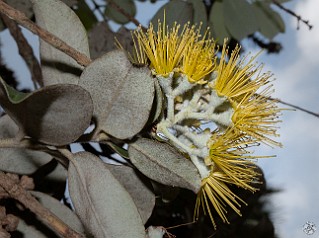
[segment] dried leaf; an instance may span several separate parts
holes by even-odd
[[[90,57],[89,50],[89,46],[86,31],[79,18],[73,11],[72,9],[62,2],[57,0],[30,0],[33,4],[33,9],[36,17],[36,21],[38,25],[47,30],[71,46],[75,49],[89,57]],[[42,66],[44,85],[51,85],[61,83],[78,84],[79,76],[81,74],[83,67],[79,66],[74,59],[40,39],[40,53]]]
[[[71,198],[76,212],[87,229],[94,237],[123,238],[144,238],[145,234],[144,227],[140,216],[134,202],[128,193],[107,168],[103,162],[97,157],[87,152],[80,152],[75,154],[69,166],[68,176],[69,180],[69,189]]]
[[[97,121],[96,131],[103,131],[119,139],[125,139],[133,136],[140,132],[148,120],[153,101],[154,93],[154,82],[149,69],[145,67],[139,68],[132,65],[124,52],[120,50],[116,50],[106,54],[92,62],[82,73],[79,84],[84,88],[89,91],[92,96],[94,104],[94,115]]]
[[[152,190],[152,184],[149,182],[151,181],[138,171],[126,166],[106,164],[107,168],[111,171],[112,175],[116,178],[127,191],[131,196],[138,210],[144,224],[145,224],[151,215],[155,204],[155,196]]]
[[[18,125],[21,130],[27,135],[41,142],[53,145],[64,145],[75,141],[80,136],[81,136],[88,127],[90,123],[93,111],[93,104],[90,94],[80,86],[68,84],[54,85],[42,88],[29,94],[21,94],[9,86],[0,78],[0,93],[1,105],[6,112]]]
[[[191,161],[190,161],[167,144],[151,140],[150,139],[140,138],[135,142],[129,145],[129,154],[131,161],[143,174],[152,179],[160,183],[165,184],[171,186],[175,186],[189,189],[196,193],[199,191],[201,182],[200,176],[196,168]]]

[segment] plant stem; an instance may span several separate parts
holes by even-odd
[[[108,4],[117,11],[122,14],[126,17],[138,27],[141,25],[139,21],[131,15],[124,9],[119,6],[115,1],[111,0],[107,0]]]
[[[22,33],[21,30],[15,22],[5,15],[4,14],[0,14],[3,21],[8,28],[10,32],[10,33],[15,40],[17,44],[19,51],[19,53],[24,60],[28,67],[31,74],[32,80],[36,90],[37,86],[37,82],[42,88],[43,86],[43,82],[42,71],[39,63],[36,57],[35,56],[32,48]]]
[[[8,194],[12,198],[18,201],[22,204],[27,208],[37,215],[38,219],[39,219],[50,227],[63,237],[76,238],[80,238],[85,236],[78,233],[69,227],[49,210],[41,205],[32,195],[8,176],[4,173],[0,171],[0,185]]]
[[[57,37],[46,30],[40,27],[27,18],[24,13],[13,8],[1,0],[0,1],[0,12],[11,18],[18,23],[29,30],[33,33],[37,35],[42,39],[49,44],[73,58],[79,65],[86,66],[90,64],[91,63],[91,59],[89,58],[84,54],[76,50]]]

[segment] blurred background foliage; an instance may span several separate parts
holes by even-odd
[[[209,27],[211,35],[216,39],[218,44],[222,44],[224,38],[228,38],[230,50],[243,40],[248,39],[252,41],[259,47],[270,53],[279,53],[282,48],[281,43],[272,41],[276,35],[285,32],[285,24],[282,18],[282,14],[289,14],[296,17],[297,21],[303,21],[310,28],[312,27],[299,16],[287,9],[282,4],[291,0],[184,0],[171,0],[163,5],[154,16],[148,16],[156,26],[158,19],[163,19],[165,9],[166,23],[171,26],[175,21],[182,25],[188,22],[192,24],[202,24],[202,31]],[[157,195],[156,207],[147,225],[170,227],[166,237],[227,237],[263,237],[267,238],[276,237],[271,218],[271,213],[267,208],[267,196],[279,190],[267,188],[265,178],[264,184],[260,186],[260,191],[253,195],[249,192],[233,188],[247,202],[248,206],[243,208],[243,216],[239,217],[233,213],[229,215],[231,222],[230,226],[217,220],[219,230],[215,231],[208,218],[201,217],[199,222],[188,224],[192,219],[196,195],[189,191],[182,189],[178,192],[166,186],[154,184]],[[138,10],[135,0],[62,0],[76,12],[87,30],[90,42],[91,59],[96,58],[109,51],[116,48],[114,37],[125,47],[128,51],[133,45],[130,31],[127,27],[128,22],[139,26],[139,21],[135,18]],[[5,0],[10,5],[24,12],[30,19],[34,19],[30,0]],[[5,66],[0,59],[2,77],[15,88],[18,83],[14,78],[12,71]],[[111,157],[113,151],[102,145],[103,155]],[[122,25],[115,33],[110,26],[111,21]],[[84,149],[98,155],[102,155],[91,146],[86,146]],[[0,31],[6,28],[0,20]],[[157,0],[150,0],[150,2],[156,4]],[[143,3],[148,0],[138,0]]]

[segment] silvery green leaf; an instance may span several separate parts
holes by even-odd
[[[28,175],[32,174],[36,171],[42,166],[50,162],[53,158],[49,154],[39,151],[34,151],[22,148],[0,148],[0,170],[2,171],[24,175]],[[5,115],[0,118],[0,139],[4,139],[13,138],[17,135],[19,128],[14,122],[8,115]],[[65,182],[67,174],[65,169],[62,165],[58,164],[54,169],[46,178],[52,181],[61,182]]]
[[[171,27],[176,22],[182,26],[188,22],[189,22],[193,23],[193,19],[194,15],[193,11],[193,7],[192,3],[180,0],[173,0],[175,1],[170,1],[162,6],[153,17],[151,21],[154,26],[158,25],[158,20],[160,19],[162,24],[164,21],[164,10],[165,12],[165,21],[167,25]]]
[[[86,31],[80,20],[70,7],[61,1],[57,0],[31,0],[36,19],[38,25],[56,36],[78,51],[89,57],[89,46]],[[40,53],[43,75],[44,85],[49,85],[61,83],[76,84],[78,83],[79,77],[84,67],[79,66],[74,59],[40,39]]]
[[[218,42],[218,43],[222,45],[224,41],[224,38],[226,38],[230,39],[230,34],[226,28],[225,23],[225,18],[226,16],[224,14],[224,1],[215,1],[211,9],[209,16],[209,23],[214,37]]]
[[[93,99],[94,107],[94,115],[97,123],[95,131],[103,131],[119,139],[125,139],[133,136],[142,130],[148,119],[152,106],[154,95],[154,80],[149,69],[145,67],[134,67],[127,58],[126,54],[120,50],[110,52],[95,60],[84,70],[80,78],[79,85],[89,91]]]
[[[139,138],[137,141],[129,145],[129,156],[132,163],[146,176],[160,183],[171,186],[175,186],[189,189],[196,193],[199,191],[201,184],[201,178],[196,168],[191,161],[187,159],[168,144],[163,143],[149,139],[143,138]]]
[[[75,154],[73,158],[70,162],[68,173],[68,177],[70,196],[76,212],[79,217],[86,228],[95,237],[120,238],[145,238],[145,233],[142,221],[135,204],[128,192],[112,174],[104,163],[97,157],[87,152],[80,152]]]
[[[75,213],[66,206],[64,205],[58,200],[44,193],[32,191],[32,195],[45,207],[47,208],[60,219],[71,228],[76,231],[80,233],[84,233],[84,228],[81,222]],[[25,216],[20,218],[19,223],[17,229],[18,232],[22,233],[24,238],[48,238],[46,237],[55,238],[60,237],[52,231],[37,219],[31,220],[32,219],[26,220]]]
[[[258,26],[253,6],[245,0],[223,0],[223,6],[225,25],[230,34],[236,39],[240,40],[244,38],[258,30]]]
[[[155,95],[149,120],[148,119],[148,124],[151,124],[155,122],[155,121],[159,119],[159,118],[162,114],[163,110],[163,101],[164,101],[163,97],[163,93],[161,88],[157,80],[154,81],[155,91]]]
[[[163,238],[166,232],[164,228],[163,227],[159,227],[151,226],[147,228],[147,234],[146,238]]]
[[[145,224],[151,215],[155,204],[155,195],[153,191],[152,186],[149,179],[147,178],[137,170],[127,166],[121,165],[116,165],[106,164],[107,168],[110,170],[114,177],[118,180],[131,196],[138,210],[144,224]]]
[[[131,20],[129,19],[124,15],[112,7],[111,4],[107,4],[105,8],[105,12],[104,13],[106,17],[116,22],[116,23],[123,24],[129,23]],[[118,0],[114,2],[122,9],[125,9],[125,12],[129,14],[130,16],[134,17],[136,14],[136,9],[135,2],[132,0]]]
[[[205,5],[203,1],[193,0],[187,0],[192,3],[193,9],[193,23],[197,25],[203,24],[202,25],[201,31],[203,34],[206,30],[207,26],[207,13]]]
[[[258,30],[261,33],[270,40],[280,32],[284,32],[285,30],[285,26],[284,22],[279,13],[275,12],[269,5],[269,4],[261,2],[255,2],[253,5],[256,13],[256,17],[259,25]]]
[[[93,104],[89,92],[77,85],[68,84],[52,85],[45,87],[28,94],[18,92],[9,86],[0,78],[0,104],[9,116],[15,121],[22,132],[27,135],[38,141],[52,145],[64,145],[73,142],[83,134],[90,124],[93,111]]]

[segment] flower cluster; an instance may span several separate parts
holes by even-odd
[[[269,73],[262,73],[262,65],[254,64],[256,56],[250,58],[246,57],[241,59],[239,55],[240,47],[236,47],[229,56],[228,48],[225,40],[219,60],[214,40],[210,38],[208,31],[202,36],[200,28],[186,23],[183,27],[175,23],[170,29],[165,23],[159,22],[157,31],[150,25],[146,32],[139,28],[133,32],[132,36],[134,40],[135,49],[131,57],[132,61],[139,64],[148,64],[154,76],[158,81],[165,96],[166,102],[165,112],[157,125],[157,135],[166,140],[186,154],[197,168],[202,178],[202,185],[198,195],[195,210],[195,217],[199,214],[200,207],[209,214],[214,226],[216,226],[211,208],[217,212],[224,222],[228,222],[226,215],[228,206],[240,215],[240,206],[244,201],[231,191],[230,186],[234,185],[254,192],[256,183],[260,183],[255,161],[263,156],[252,155],[250,148],[257,145],[261,142],[273,146],[281,146],[272,138],[278,136],[276,132],[279,114],[281,110],[276,106],[276,101],[270,99],[272,88]]]

